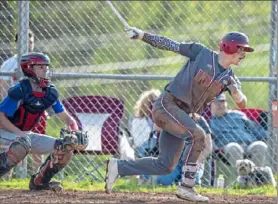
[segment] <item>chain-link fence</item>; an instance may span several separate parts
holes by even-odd
[[[4,1],[0,2],[1,22],[1,57],[1,64],[16,53],[21,54],[27,49],[27,32],[29,19],[29,27],[34,34],[35,51],[45,52],[50,56],[53,73],[52,81],[60,91],[60,98],[69,111],[77,120],[84,130],[88,130],[90,134],[90,151],[75,155],[72,161],[59,176],[76,181],[84,179],[103,180],[105,169],[104,163],[106,159],[113,155],[117,157],[128,158],[154,154],[153,150],[157,149],[156,135],[152,133],[148,120],[135,118],[134,106],[143,92],[153,89],[163,90],[164,87],[183,65],[187,59],[172,52],[160,50],[140,41],[131,40],[126,36],[121,23],[109,7],[104,1],[32,1],[18,9],[19,2]],[[239,68],[235,68],[235,72],[242,82],[242,88],[248,99],[248,105],[247,116],[267,133],[267,138],[261,139],[266,146],[265,161],[264,165],[269,165],[276,173],[276,135],[274,130],[272,105],[276,102],[276,80],[275,59],[277,48],[276,18],[277,14],[277,2],[257,1],[184,1],[127,1],[114,1],[113,4],[129,25],[137,27],[145,31],[168,37],[177,41],[193,41],[200,42],[213,49],[218,50],[219,41],[224,34],[234,30],[246,33],[255,51],[244,59]],[[239,133],[237,142],[243,146],[243,152],[241,156],[225,153],[223,145],[219,147],[214,146],[211,154],[205,159],[204,174],[202,178],[202,185],[213,185],[216,176],[224,174],[227,185],[232,183],[237,175],[236,170],[229,161],[230,157],[240,158],[249,156],[248,147],[249,143],[245,145],[240,134],[245,134],[254,139],[257,132],[261,136],[261,132],[248,131],[244,133]],[[58,137],[62,123],[57,117],[47,118],[46,134]],[[7,81],[12,74],[6,73],[15,69],[2,69],[1,92],[2,98],[6,95],[6,91],[12,82]],[[212,138],[213,144],[222,137],[212,132]],[[241,119],[233,126],[227,124],[227,131],[239,126]],[[227,94],[229,108],[234,109],[235,105]],[[14,41],[17,30],[19,30],[17,52]],[[206,115],[209,111],[203,114],[211,126],[210,116]],[[255,155],[263,155],[255,148]],[[246,125],[242,127],[246,130]]]

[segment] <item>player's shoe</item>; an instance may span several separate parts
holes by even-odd
[[[29,185],[29,189],[32,190],[51,190],[56,192],[63,191],[63,188],[60,182],[54,181],[48,182],[50,183],[36,185],[34,182],[35,176],[36,175],[33,175],[30,180]]]
[[[106,193],[111,193],[112,191],[113,185],[116,180],[119,176],[118,172],[118,168],[117,159],[113,158],[110,158],[107,162],[106,172],[105,183],[106,183],[105,185],[105,189]]]
[[[208,202],[209,200],[209,198],[201,195],[198,193],[197,192],[194,188],[182,186],[179,186],[177,192],[176,191],[176,196],[182,199],[190,201],[203,202]]]

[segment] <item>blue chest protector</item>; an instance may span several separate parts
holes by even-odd
[[[7,117],[15,126],[24,131],[30,131],[33,127],[39,120],[44,111],[53,105],[59,96],[58,92],[54,85],[50,85],[50,86],[43,89],[43,92],[33,92],[30,83],[28,79],[19,81],[20,86],[15,86],[11,88],[8,93],[10,97],[17,100],[21,100],[22,102],[19,107],[15,113],[13,117]]]

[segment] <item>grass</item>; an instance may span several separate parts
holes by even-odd
[[[252,44],[256,45],[269,43],[269,35],[265,35],[261,29],[268,29],[268,25],[261,21],[257,21],[250,25],[245,25],[245,22],[240,21],[240,13],[235,13],[238,9],[227,10],[221,9],[231,5],[222,2],[202,3],[203,8],[210,8],[212,3],[217,9],[220,14],[206,14],[211,17],[214,16],[218,18],[228,13],[226,18],[230,23],[217,26],[217,28],[203,29],[201,34],[199,26],[194,26],[193,20],[201,24],[209,19],[195,13],[189,12],[187,17],[183,18],[184,9],[180,9],[184,2],[173,2],[168,4],[178,12],[173,16],[176,18],[167,18],[167,21],[162,22],[165,28],[160,34],[179,40],[188,39],[199,39],[202,43],[215,48],[215,40],[225,32],[231,29],[237,29],[236,24],[234,23],[235,16],[239,18],[238,25],[240,29],[249,32]],[[82,80],[79,88],[73,87],[66,88],[57,86],[63,98],[74,95],[106,95],[118,97],[124,100],[125,104],[125,117],[127,118],[133,114],[133,106],[138,98],[139,94],[146,89],[155,88],[162,90],[168,81],[128,81],[119,83],[115,83],[96,85],[87,85],[81,83],[88,81],[104,81],[99,79]],[[107,47],[95,49],[95,54],[90,57],[92,64],[102,64],[112,62],[128,61],[152,58],[172,56],[177,56],[173,53],[159,50],[152,48],[148,45],[137,42],[131,43],[131,41],[119,41],[115,38]],[[269,52],[259,50],[247,56],[239,68],[234,70],[238,76],[269,76]],[[243,82],[242,87],[248,98],[249,103],[248,107],[258,107],[267,109],[268,103],[268,83],[247,82]],[[134,179],[120,179],[115,186],[115,191],[165,192],[174,192],[177,187],[168,187],[138,186]],[[212,194],[229,194],[244,195],[248,194],[271,195],[277,194],[275,188],[269,187],[263,187],[252,189],[240,189],[236,188],[226,190],[211,188],[200,188],[200,192]],[[133,11],[141,8],[152,10],[153,17],[146,19],[142,19],[138,24],[138,18],[135,16],[129,16],[129,23],[132,25],[139,25],[143,29],[149,30],[153,22],[149,21],[157,18],[159,13],[155,7],[160,8],[161,4],[135,3],[130,8],[130,14],[135,15]],[[64,189],[75,190],[89,190],[96,191],[103,190],[104,184],[92,181],[88,179],[75,183],[75,177],[72,176],[63,181]],[[183,64],[181,62],[177,64],[166,66],[156,66],[145,69],[124,70],[128,73],[135,74],[175,75],[179,70]],[[243,4],[242,8],[245,15],[255,16],[256,15],[264,19],[270,10],[270,2],[262,2],[259,7],[252,2]],[[80,166],[85,166],[91,158],[84,156],[73,158],[73,162],[65,169],[71,174],[85,171]],[[53,62],[54,67],[65,67],[70,66],[69,61],[78,64],[79,60],[63,60],[70,58],[70,53],[51,53],[56,56]],[[28,189],[28,180],[14,180],[10,182],[5,181],[1,181],[0,189]],[[57,137],[59,136],[59,129],[64,126],[56,117],[48,120],[47,134]],[[190,10],[195,10],[195,7],[200,6],[200,2],[190,2],[185,6]],[[48,15],[53,23],[58,16],[55,9]],[[97,9],[94,3],[86,5],[89,10]],[[34,15],[38,12],[33,12],[33,16],[30,21],[41,18],[41,15]],[[112,21],[97,18],[95,15],[97,22],[103,22],[107,23]],[[108,25],[97,24],[92,26],[109,28]],[[32,3],[31,7],[40,7],[40,3]],[[100,163],[106,160],[101,158],[96,162]],[[117,74],[122,73],[119,71],[109,71]],[[102,29],[92,29],[98,33]],[[83,6],[74,9],[84,10]],[[11,3],[15,10],[16,3]],[[115,25],[117,31],[121,29]],[[105,168],[101,168],[102,175]],[[76,14],[75,19],[80,18]],[[188,29],[182,31],[176,29]],[[169,26],[165,26],[168,22],[169,20]],[[124,5],[117,5],[121,8]],[[196,12],[199,14],[204,12]],[[157,20],[154,24],[158,24]],[[180,22],[183,22],[182,27]]]
[[[114,187],[114,192],[145,192],[162,193],[166,192],[168,193],[175,192],[178,188],[175,186],[162,187],[156,186],[138,186],[135,178],[127,177],[127,179],[119,179],[116,183]],[[260,187],[251,189],[240,189],[236,187],[228,189],[204,188],[196,187],[199,192],[208,194],[229,195],[259,195],[272,196],[276,196],[276,188],[269,186]],[[104,183],[93,182],[88,180],[77,182],[76,183],[68,180],[65,180],[62,182],[65,190],[88,191],[104,191]],[[14,179],[11,181],[1,181],[0,189],[4,190],[11,189],[15,189],[28,190],[28,185],[29,179]]]

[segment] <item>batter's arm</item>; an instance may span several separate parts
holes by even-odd
[[[243,92],[242,92],[241,88],[241,84],[237,77],[234,74],[231,78],[231,84],[227,87],[229,92],[237,106],[240,108],[246,108],[247,104],[247,98]]]
[[[141,40],[149,44],[154,47],[162,50],[173,51],[173,52],[178,53],[191,59],[194,59],[199,53],[204,46],[201,44],[192,42],[188,43],[181,43],[166,37],[160,36],[155,34],[151,34],[134,27],[130,27],[125,29],[129,38]]]
[[[204,47],[202,44],[192,42],[186,43],[181,43],[173,40],[169,38],[153,34],[145,33],[144,34],[142,40],[143,41],[153,46],[154,47],[164,50],[171,51],[178,53],[191,59],[194,59]]]
[[[154,47],[158,48],[159,49],[171,51],[175,52],[179,52],[180,48],[180,43],[168,38],[157,35],[146,33],[145,32],[142,41],[143,41],[149,44]]]
[[[233,92],[231,94],[233,99],[239,108],[246,108],[247,104],[247,98],[243,93],[241,90],[237,90],[239,91]]]

